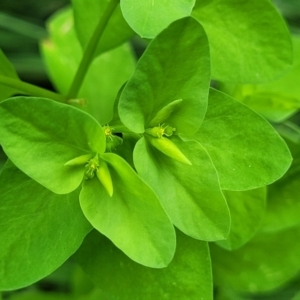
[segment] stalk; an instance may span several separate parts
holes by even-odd
[[[62,95],[48,90],[34,85],[29,83],[24,82],[19,79],[16,79],[0,75],[0,84],[17,90],[18,92],[26,94],[37,97],[42,97],[51,99],[60,102],[66,102],[66,98]]]
[[[81,61],[67,96],[68,99],[74,99],[76,98],[84,79],[90,65],[93,60],[95,53],[96,49],[106,27],[115,9],[119,3],[119,0],[111,0],[106,9],[95,30],[88,44],[84,53]]]

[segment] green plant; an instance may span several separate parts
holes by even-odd
[[[170,4],[154,1],[113,0],[109,1],[73,0],[72,6],[56,13],[48,22],[49,38],[41,42],[41,53],[57,93],[21,81],[7,58],[0,51],[0,143],[8,158],[0,174],[0,235],[3,242],[0,247],[0,290],[7,291],[28,286],[50,274],[72,256],[87,273],[98,289],[89,289],[87,293],[67,295],[71,299],[212,299],[213,287],[211,257],[215,273],[215,283],[222,292],[229,286],[236,292],[255,292],[274,288],[292,278],[299,268],[293,269],[269,286],[247,288],[247,276],[234,284],[239,270],[226,280],[226,268],[256,244],[270,243],[279,236],[272,223],[272,211],[264,218],[267,185],[272,184],[286,173],[293,160],[288,146],[268,121],[245,105],[252,107],[271,121],[281,122],[274,126],[287,138],[288,131],[278,129],[299,106],[300,98],[272,93],[274,106],[267,105],[268,115],[249,104],[247,98],[258,107],[269,97],[267,92],[256,92],[264,87],[271,90],[267,83],[285,75],[292,63],[293,53],[290,35],[281,16],[267,0],[254,0],[243,2],[235,0],[174,1]],[[136,34],[148,40],[147,48],[136,64],[127,41]],[[300,234],[296,214],[291,226],[294,235]],[[263,231],[246,245],[259,228],[261,222]],[[212,79],[216,81],[217,89],[209,87]],[[269,194],[275,189],[279,181],[271,186]],[[300,245],[290,246],[297,253]],[[281,109],[280,103],[286,104],[288,108]],[[295,163],[290,170],[298,169]]]

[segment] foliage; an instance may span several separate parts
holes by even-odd
[[[282,17],[268,0],[239,1],[235,0],[174,0],[171,5],[155,0],[134,1],[130,0],[73,0],[72,5],[58,11],[47,21],[48,37],[40,41],[41,54],[56,92],[22,81],[4,53],[0,51],[0,142],[7,159],[0,172],[0,240],[0,290],[9,291],[29,286],[54,273],[63,263],[73,274],[69,293],[45,294],[32,289],[20,294],[4,293],[12,299],[209,299],[218,298],[233,297],[242,299],[243,295],[272,291],[295,277],[299,271],[299,207],[297,195],[299,176],[299,154],[300,130],[292,119],[300,106],[299,85],[294,82],[299,73],[299,37],[291,37]],[[147,46],[137,63],[130,45],[130,39],[139,35]],[[73,264],[80,265],[89,278],[80,271]]]

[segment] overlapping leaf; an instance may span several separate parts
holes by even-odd
[[[183,133],[187,135],[192,135],[199,127],[205,115],[207,104],[207,100],[210,78],[210,72],[208,42],[204,31],[199,23],[194,18],[189,17],[177,21],[173,23],[152,41],[139,61],[135,72],[122,91],[119,102],[119,113],[121,120],[128,128],[137,133],[143,133],[151,121],[164,107],[177,100],[182,99],[175,112],[169,116],[168,115],[165,121],[162,117],[161,123],[167,121],[169,125],[176,128],[176,133]]]
[[[234,0],[198,0],[192,14],[204,27],[209,39],[211,51],[212,69],[212,74],[213,78],[224,82],[255,83],[267,82],[276,78],[290,66],[292,61],[292,48],[289,33],[283,20],[272,4],[267,0],[250,0],[246,1]]]
[[[9,78],[18,79],[20,79],[19,78],[16,71],[13,66],[2,51],[0,48],[0,76],[4,76]],[[9,97],[18,92],[18,90],[12,88],[2,84],[0,79],[0,101]]]
[[[281,286],[286,283],[298,273],[300,268],[299,265],[300,258],[299,254],[300,248],[300,229],[299,226],[277,232],[267,233],[261,233],[240,249],[230,252],[226,251],[215,245],[210,244],[214,281],[217,286],[231,288],[237,291],[245,293],[256,293],[270,291]]]
[[[86,100],[86,106],[80,107],[96,118],[101,124],[105,124],[112,118],[113,106],[118,90],[126,80],[130,77],[134,70],[135,62],[130,48],[127,44],[117,48],[103,54],[94,59],[91,65],[79,92],[78,98]],[[72,10],[67,9],[57,12],[48,22],[48,29],[50,33],[50,38],[42,42],[41,47],[50,78],[60,93],[67,94],[70,86],[80,62],[83,53],[76,36],[73,23]]]
[[[199,130],[194,137],[198,141],[203,145],[208,152],[218,172],[222,189],[229,190],[243,190],[252,189],[270,184],[281,177],[287,170],[291,163],[291,156],[287,146],[274,129],[265,120],[248,108],[226,95],[211,88],[208,109],[203,123]]]
[[[73,107],[42,98],[16,97],[1,102],[0,109],[0,142],[4,150],[8,156],[16,165],[20,169],[29,176],[54,192],[61,194],[68,193],[76,189],[83,179],[84,168],[73,166],[64,166],[65,163],[79,156],[90,153],[103,153],[105,149],[105,136],[101,127],[91,116]]]
[[[256,85],[237,85],[231,86],[227,84],[223,86],[224,91],[229,90],[229,93],[236,99],[240,101],[268,119],[273,122],[282,122],[294,114],[300,107],[300,86],[298,80],[300,77],[300,37],[293,37],[293,53],[294,51],[293,59],[294,57],[293,64],[289,71],[287,72],[277,80],[269,83]]]
[[[226,249],[231,250],[236,249],[240,247],[248,241],[256,232],[261,224],[262,220],[264,216],[266,203],[266,188],[261,188],[253,190],[239,192],[235,191],[223,191],[227,201],[229,207],[231,219],[231,225],[229,234],[225,241],[219,241],[216,243]]]
[[[190,15],[193,7],[195,3],[195,0],[174,0],[171,2],[162,1],[158,0],[142,0],[138,1],[130,0],[121,0],[121,7],[124,17],[128,23],[141,37],[150,38],[154,37],[171,23],[176,20]]]
[[[74,13],[74,19],[76,32],[79,40],[84,49],[86,47],[107,6],[110,1],[108,0],[101,1],[95,0],[72,0],[72,2]],[[96,55],[98,55],[125,42],[134,35],[133,31],[129,26],[124,19],[121,11],[119,6],[118,6],[111,17],[101,38],[96,51]]]
[[[109,237],[109,239],[127,255],[132,259],[144,265],[157,268],[164,267],[170,262],[173,257],[175,249],[175,232],[172,224],[163,210],[154,192],[144,183],[127,163],[120,157],[111,153],[100,155],[109,164],[114,190],[113,196],[110,198],[98,179],[85,181],[80,196],[80,201],[82,209],[86,217],[97,230]]]
[[[86,234],[91,230],[91,227],[82,214],[78,201],[78,191],[65,195],[58,195],[53,193],[25,175],[10,162],[5,167],[0,176],[0,193],[1,197],[0,208],[0,283],[0,290],[8,290],[20,288],[39,280],[52,272],[57,268],[73,254],[77,250]]]
[[[91,232],[87,237],[75,257],[81,266],[87,273],[95,284],[110,296],[110,299],[120,299],[124,300],[139,299],[168,299],[176,300],[201,299],[210,300],[213,298],[212,293],[212,281],[210,265],[210,259],[207,246],[207,243],[192,239],[179,232],[177,235],[177,247],[175,257],[168,267],[163,269],[154,269],[146,268],[131,261],[109,241],[104,237],[100,238],[95,232]],[[94,249],[100,249],[96,253]]]
[[[273,184],[269,186],[268,191],[268,196],[266,216],[264,222],[263,226],[263,230],[268,231],[276,231],[295,226],[300,224],[299,216],[300,212],[299,190],[300,182],[300,162],[299,158],[295,160],[292,166],[286,174],[280,180]]]
[[[177,145],[190,160],[192,164],[191,166],[177,162],[154,148],[147,144],[145,139],[141,139],[137,144],[134,151],[134,163],[139,174],[155,191],[167,213],[175,226],[188,235],[195,238],[210,241],[223,239],[227,236],[230,225],[230,218],[228,208],[225,200],[220,190],[217,173],[206,152],[201,145],[196,142],[183,142],[179,138],[171,140]]]

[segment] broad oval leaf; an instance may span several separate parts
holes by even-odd
[[[159,269],[153,269],[144,267],[133,262],[120,251],[107,239],[94,231],[87,236],[79,250],[75,253],[75,258],[83,269],[91,278],[95,285],[105,292],[110,295],[110,299],[116,299],[129,300],[136,299],[151,300],[155,299],[178,300],[204,299],[209,300],[213,299],[211,268],[208,247],[206,242],[195,240],[177,231],[177,243],[176,252],[173,260],[167,268]],[[94,250],[99,248],[99,252]]]
[[[0,290],[9,290],[21,288],[31,284],[50,274],[69,258],[77,250],[85,236],[92,228],[83,215],[78,202],[78,190],[66,195],[59,195],[55,194],[43,187],[16,168],[10,161],[6,165],[0,176],[0,193],[1,197],[0,208],[0,262]]]
[[[276,232],[268,233],[260,233],[248,243],[240,249],[231,252],[224,250],[217,246],[212,244],[210,246],[213,269],[214,282],[216,286],[230,288],[238,292],[247,293],[258,293],[270,291],[280,287],[284,285],[299,273],[300,258],[299,254],[300,250],[300,226]]]
[[[291,163],[292,158],[288,148],[283,140],[267,121],[245,106],[227,95],[212,89],[210,93],[208,110],[202,125],[194,137],[194,139],[201,143],[208,152],[218,172],[220,180],[221,188],[225,190],[246,190],[264,186],[273,182],[280,178],[287,170]]]
[[[166,267],[173,257],[175,249],[175,231],[169,219],[162,208],[154,192],[147,186],[127,163],[122,158],[115,154],[111,153],[107,153],[100,156],[108,163],[114,190],[111,198],[106,190],[97,178],[86,180],[83,184],[83,188],[80,194],[80,203],[85,216],[96,229],[107,237],[128,256],[135,261],[146,266],[157,268]]]
[[[287,69],[291,65],[292,59],[292,47],[289,32],[282,18],[272,4],[267,0],[249,0],[245,1],[235,0],[198,0],[192,14],[203,26],[208,36],[211,50],[212,70],[212,78],[225,82],[246,83],[257,83],[266,82],[275,79]]]
[[[81,45],[85,48],[90,40],[95,29],[98,24],[104,13],[106,8],[110,2],[109,0],[72,0],[72,5],[74,13],[74,20],[76,32]],[[120,45],[125,42],[134,35],[133,31],[129,26],[124,19],[119,5],[112,15],[100,40],[96,51],[96,55],[116,47]]]
[[[121,0],[121,7],[124,17],[128,23],[141,37],[148,38],[153,38],[175,20],[185,17],[190,15],[196,0],[174,0],[170,1],[150,0],[142,0],[138,1],[132,0]]]
[[[264,216],[266,203],[266,188],[265,187],[257,189],[246,191],[223,191],[229,207],[231,219],[231,225],[229,234],[225,240],[215,242],[220,246],[226,249],[231,250],[239,248],[251,239],[254,235],[260,226]]]
[[[76,189],[82,181],[84,170],[84,166],[64,166],[68,161],[84,154],[93,153],[103,153],[105,150],[105,136],[101,127],[96,120],[86,113],[68,105],[62,104],[43,98],[19,97],[14,97],[1,102],[0,107],[0,142],[6,154],[13,162],[19,168],[30,177],[49,189],[54,192],[60,194],[68,193]]]
[[[164,121],[169,125],[176,128],[176,133],[181,134],[192,135],[199,127],[204,117],[207,106],[207,101],[210,79],[210,71],[208,43],[205,32],[199,23],[194,19],[189,17],[174,22],[151,42],[138,63],[135,72],[122,91],[119,101],[119,115],[122,122],[132,131],[138,133],[143,133],[148,126],[153,127],[152,121],[162,109],[177,100],[182,98],[182,102],[170,116]]]
[[[0,97],[0,101],[9,97],[16,93],[20,92],[19,91],[13,88],[7,86],[1,83],[1,76],[2,76],[15,79],[19,79],[19,78],[15,69],[11,63],[5,55],[1,49],[0,50]]]
[[[172,140],[176,145],[188,158],[193,165],[188,165],[178,162],[162,153],[150,145],[142,138],[137,143],[134,150],[134,164],[139,174],[154,190],[158,196],[161,203],[174,225],[186,234],[197,239],[211,241],[223,239],[226,237],[229,231],[230,223],[229,211],[224,197],[220,189],[217,173],[205,149],[198,142],[183,142],[178,138]]]
[[[230,95],[257,112],[272,122],[282,122],[296,113],[300,106],[300,87],[299,83],[300,73],[300,37],[293,37],[294,58],[292,67],[282,76],[278,79],[269,83],[252,85],[235,85],[225,84],[222,86],[222,90],[229,91]]]
[[[130,46],[126,44],[105,53],[100,56],[96,57],[90,66],[78,95],[79,101],[83,101],[87,105],[79,107],[93,116],[102,124],[105,124],[111,120],[113,113],[113,105],[119,89],[125,81],[127,81],[134,71],[135,61]],[[63,94],[67,94],[82,57],[82,50],[75,33],[73,21],[72,11],[68,8],[59,11],[48,21],[47,26],[51,37],[41,43],[41,48],[49,75],[57,90]]]

